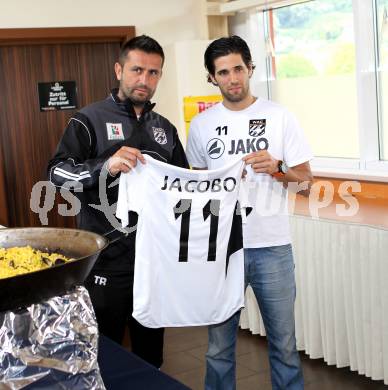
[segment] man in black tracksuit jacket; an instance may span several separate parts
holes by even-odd
[[[188,164],[175,127],[165,118],[152,111],[154,106],[149,100],[153,95],[161,75],[164,58],[163,50],[157,42],[149,37],[141,36],[132,39],[122,46],[119,62],[115,64],[115,72],[120,84],[119,89],[113,90],[105,100],[84,107],[70,119],[54,156],[50,161],[48,167],[49,180],[55,185],[61,187],[76,182],[75,193],[81,203],[81,209],[77,217],[77,227],[102,234],[113,232],[121,225],[114,215],[118,192],[118,175],[122,172],[128,172],[137,162],[144,163],[143,152],[159,160],[176,166],[188,168]],[[136,230],[126,237],[110,245],[102,252],[85,284],[90,294],[97,318],[99,329],[103,334],[120,343],[122,342],[126,325],[129,324],[132,351],[156,367],[160,367],[163,360],[163,341],[164,329],[152,329],[143,327],[131,316]],[[137,224],[137,216],[134,212],[130,217],[132,227]],[[82,185],[82,191],[76,188]]]

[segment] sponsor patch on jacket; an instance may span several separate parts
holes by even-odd
[[[167,142],[167,136],[165,130],[162,128],[160,128],[152,127],[155,141],[162,145],[166,144]]]
[[[124,140],[124,136],[121,123],[106,123],[108,140]]]

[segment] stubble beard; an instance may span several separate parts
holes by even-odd
[[[249,90],[248,88],[243,88],[240,94],[234,95],[236,94],[232,94],[225,90],[221,90],[222,96],[223,94],[224,99],[232,103],[236,103],[240,102],[246,98],[248,96]]]
[[[121,89],[122,94],[131,101],[134,106],[138,106],[140,107],[142,106],[153,97],[155,91],[151,91],[148,87],[142,86],[136,86],[136,87],[124,89]],[[147,93],[145,95],[139,96],[138,97],[138,92],[135,91],[136,88],[139,88],[146,89]]]

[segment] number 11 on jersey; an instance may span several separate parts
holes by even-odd
[[[175,219],[181,218],[180,244],[179,255],[179,262],[188,262],[188,246],[190,227],[190,220],[192,199],[182,199],[175,205],[174,209]],[[207,261],[216,261],[216,252],[218,228],[220,204],[220,200],[210,199],[203,208],[203,218],[205,222],[210,215],[210,229]]]

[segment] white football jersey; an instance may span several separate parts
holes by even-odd
[[[136,238],[133,317],[147,328],[207,325],[223,322],[244,306],[244,267],[241,216],[241,211],[238,201],[242,197],[245,204],[241,183],[241,179],[244,163],[240,160],[219,169],[211,171],[195,171],[172,166],[156,160],[146,155],[146,164],[139,164],[127,174],[121,174],[116,216],[121,219],[123,227],[128,226],[128,211],[135,211],[139,214]]]
[[[190,125],[186,154],[189,162],[193,167],[200,168],[216,169],[224,165],[241,158],[250,153],[266,149],[275,158],[286,162],[290,168],[310,160],[313,155],[301,128],[294,116],[279,104],[260,98],[244,110],[236,111],[229,110],[221,102],[194,117]],[[291,242],[288,217],[288,193],[281,183],[268,174],[254,173],[250,166],[247,166],[247,179],[249,190],[249,200],[254,210],[249,214],[243,230],[245,248],[269,247],[287,244]]]

